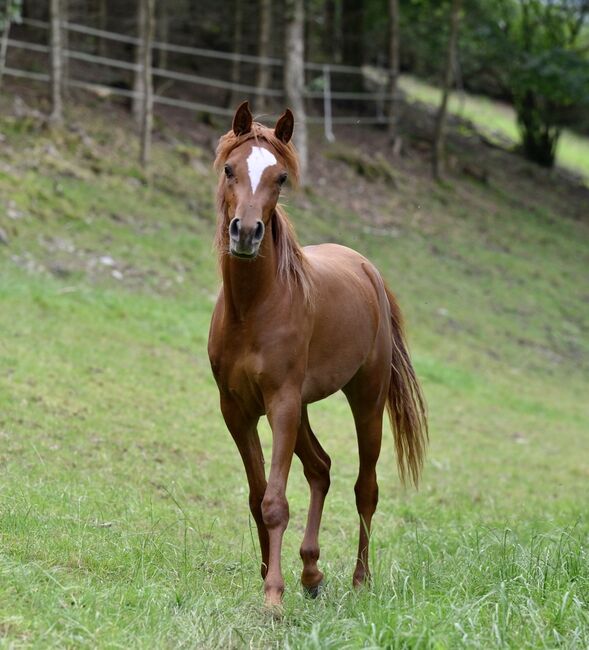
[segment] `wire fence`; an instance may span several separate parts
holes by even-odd
[[[356,67],[331,63],[305,62],[307,82],[304,94],[310,109],[307,119],[309,123],[323,125],[326,139],[334,140],[333,126],[339,124],[387,124],[386,102],[393,100],[388,91],[388,70],[376,67]],[[184,71],[202,64],[202,60],[283,67],[284,59],[213,50],[158,41],[154,41],[152,47],[154,51],[172,53],[186,57],[185,70],[152,67],[152,75],[169,85],[179,83],[200,88],[196,98],[174,97],[160,93],[152,96],[155,104],[226,117],[233,114],[233,109],[228,106],[226,99],[228,92],[233,96],[239,93],[247,97],[265,97],[276,101],[285,99],[284,88],[261,88],[255,85],[230,80],[218,75],[214,77]],[[67,86],[94,92],[103,96],[139,97],[142,93],[132,90],[132,81],[127,88],[119,84],[97,82],[97,69],[119,70],[134,74],[141,70],[141,65],[132,61],[69,47],[63,50],[63,57],[69,62],[78,62],[74,77],[71,69],[64,82]],[[21,38],[7,38],[7,48],[47,56],[41,65],[45,65],[46,71],[19,68],[14,65],[6,65],[2,74],[44,82],[50,82],[48,56],[50,51],[48,22],[24,18],[20,26]],[[137,37],[64,21],[61,25],[71,46],[70,33],[123,44],[133,51],[140,41]],[[333,90],[334,75],[355,78],[354,85],[360,85],[362,90]],[[358,112],[354,114],[341,114],[341,102],[350,102]],[[214,97],[211,91],[225,92],[225,103],[222,97]],[[46,32],[46,37],[39,39],[37,35],[39,31]],[[208,101],[200,101],[200,97],[206,97]]]

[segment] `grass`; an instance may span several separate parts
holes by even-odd
[[[135,153],[124,119],[108,120],[80,107],[71,115],[72,129],[53,136],[6,115],[0,121],[4,141],[0,180],[1,225],[9,242],[0,248],[0,647],[187,647],[393,648],[588,647],[589,639],[588,411],[586,403],[589,315],[585,285],[587,224],[520,201],[501,185],[455,180],[437,188],[400,170],[396,193],[374,184],[400,216],[386,237],[371,231],[355,213],[313,192],[288,206],[305,243],[335,238],[362,251],[377,263],[397,293],[408,320],[414,360],[429,403],[432,442],[420,493],[401,489],[396,474],[391,435],[386,434],[379,468],[380,496],[372,544],[373,585],[357,594],[350,587],[358,531],[353,494],[357,458],[352,422],[345,400],[339,395],[311,407],[311,422],[334,462],[321,536],[323,565],[328,583],[322,599],[305,601],[298,586],[299,548],[306,513],[307,489],[299,462],[294,463],[289,484],[290,519],[282,562],[287,583],[284,617],[276,620],[263,612],[258,552],[248,511],[246,482],[239,458],[222,421],[206,354],[207,328],[218,282],[211,246],[214,214],[210,153],[190,144],[177,145],[174,133],[156,145],[150,183],[134,165]],[[261,434],[267,455],[271,436],[265,425]]]
[[[492,140],[498,136],[516,144],[520,139],[514,109],[508,104],[500,102],[481,95],[453,92],[450,97],[448,108],[450,114],[461,117],[470,121],[483,133]],[[565,129],[562,134],[557,147],[557,164],[569,169],[589,179],[589,138],[581,136]],[[437,106],[440,100],[440,90],[416,78],[404,75],[400,81],[400,86],[410,100],[417,100],[427,104]]]

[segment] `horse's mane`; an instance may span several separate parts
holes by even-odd
[[[284,281],[290,291],[295,284],[301,288],[305,301],[310,301],[312,285],[308,269],[308,263],[299,244],[293,227],[282,205],[277,205],[271,218],[272,236],[275,244],[278,263],[277,275]],[[296,150],[291,141],[286,144],[276,137],[274,130],[254,121],[249,132],[238,136],[231,130],[220,138],[217,148],[214,169],[219,172],[233,150],[248,140],[263,140],[272,146],[284,161],[291,182],[296,186],[299,179],[299,168]],[[227,208],[224,196],[224,180],[222,174],[219,179],[217,194],[217,226],[214,244],[221,260],[228,250],[228,219]]]

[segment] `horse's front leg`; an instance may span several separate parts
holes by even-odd
[[[257,527],[262,559],[261,570],[262,579],[265,579],[268,567],[269,545],[268,533],[262,517],[262,502],[266,489],[266,483],[264,467],[264,459],[257,430],[257,423],[259,418],[244,415],[238,404],[230,398],[221,396],[221,410],[227,426],[234,440],[242,458],[246,473],[249,487],[249,506]]]
[[[281,549],[283,535],[289,521],[289,509],[286,497],[286,487],[300,423],[301,411],[301,399],[300,390],[294,389],[283,389],[272,395],[268,401],[268,418],[272,431],[272,456],[267,488],[262,503],[262,514],[269,538],[269,555],[268,570],[265,581],[265,601],[267,606],[272,607],[281,604],[284,587],[284,582],[281,570]]]

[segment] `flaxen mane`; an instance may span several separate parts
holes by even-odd
[[[299,286],[307,303],[311,300],[312,286],[311,279],[307,271],[307,261],[296,237],[294,229],[283,207],[277,204],[272,217],[271,225],[278,263],[278,275],[291,290],[293,286]],[[296,186],[299,179],[299,168],[296,150],[291,142],[286,144],[276,137],[273,130],[254,121],[250,132],[238,136],[231,130],[220,138],[217,148],[214,169],[219,172],[233,150],[248,140],[264,140],[273,147],[284,162],[291,182]],[[228,252],[228,215],[224,195],[224,179],[221,174],[218,185],[217,198],[217,227],[214,244],[220,257]]]

